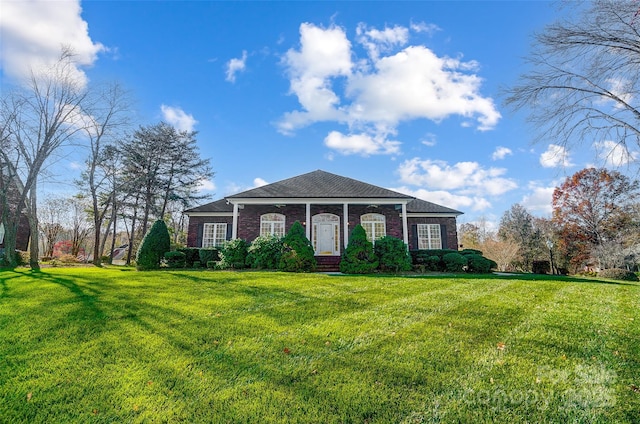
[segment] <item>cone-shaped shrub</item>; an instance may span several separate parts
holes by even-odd
[[[373,272],[378,266],[378,261],[374,253],[373,244],[367,240],[366,232],[362,226],[358,223],[352,231],[349,238],[349,242],[347,247],[343,252],[340,264],[340,271],[347,274],[365,274]]]
[[[161,260],[164,256],[165,253],[170,251],[170,236],[166,225],[164,221],[158,220],[153,225],[143,239],[140,247],[137,252],[136,261],[136,268],[139,270],[146,270],[159,269]]]
[[[279,269],[283,271],[292,272],[310,272],[315,270],[317,264],[315,259],[313,247],[305,234],[305,229],[299,221],[296,221],[291,228],[282,241],[283,248],[279,263]]]

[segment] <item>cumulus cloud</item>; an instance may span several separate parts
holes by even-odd
[[[412,189],[406,186],[401,186],[396,188],[391,188],[391,190],[413,196],[420,199],[459,210],[464,209],[470,209],[474,211],[482,211],[491,208],[491,203],[486,199],[481,197],[460,195],[455,194],[442,190],[431,191],[423,189]]]
[[[492,155],[492,159],[495,161],[496,160],[501,160],[505,158],[506,156],[511,155],[513,154],[512,150],[508,148],[500,146],[498,146]]]
[[[241,58],[234,58],[227,62],[226,79],[228,82],[234,83],[236,79],[236,74],[239,72],[243,72],[246,68],[247,52],[243,50]]]
[[[360,134],[352,134],[346,135],[336,131],[331,131],[324,140],[325,145],[330,148],[335,150],[344,155],[359,154],[365,156],[376,154],[387,154],[398,153],[400,142],[389,140],[385,137],[379,137],[378,135]]]
[[[465,195],[469,194],[497,196],[517,188],[517,184],[512,180],[502,176],[507,172],[505,168],[483,168],[478,162],[461,162],[451,165],[443,161],[429,160],[422,160],[418,158],[413,158],[402,163],[398,169],[399,174],[402,182],[417,186],[427,186],[431,188],[450,190],[456,190]]]
[[[529,185],[530,192],[522,197],[520,204],[533,213],[538,212],[549,216],[552,212],[552,199],[555,188],[554,186],[540,186],[538,183],[532,182]]]
[[[613,167],[619,167],[628,165],[629,163],[637,160],[639,156],[638,152],[629,150],[625,145],[611,141],[605,141],[601,142],[596,142],[594,146],[598,154],[598,158],[608,166]]]
[[[474,124],[479,131],[493,129],[501,117],[492,99],[480,95],[482,80],[476,73],[479,65],[473,61],[464,61],[460,58],[440,57],[423,45],[409,45],[409,29],[400,26],[388,27],[381,30],[360,24],[356,32],[356,43],[364,47],[367,57],[358,59],[355,50],[344,29],[337,26],[322,28],[306,22],[300,28],[300,47],[288,50],[283,60],[290,83],[290,93],[297,97],[301,108],[284,114],[278,125],[278,130],[286,135],[312,123],[329,121],[348,126],[350,134],[358,134],[361,143],[365,134],[382,145],[397,143],[385,137],[396,134],[399,123],[419,119],[424,119],[439,122],[451,116],[461,116],[464,125]],[[332,149],[350,151],[355,138],[343,136],[339,139],[346,144],[331,144]],[[377,150],[389,154],[397,153],[396,148]],[[362,149],[361,154],[371,154],[370,149]],[[414,31],[421,26],[414,26]]]
[[[6,75],[19,80],[29,76],[32,69],[34,72],[51,67],[59,59],[62,46],[70,48],[74,54],[74,76],[83,86],[88,80],[82,68],[92,65],[101,51],[105,51],[106,47],[90,38],[87,22],[82,19],[80,2],[76,0],[51,1],[45,0],[31,0],[29,1],[2,1],[2,14],[0,18],[0,31],[2,35],[0,46],[0,65]]]
[[[198,192],[207,191],[214,191],[216,188],[215,184],[213,181],[206,179],[201,179],[198,184],[196,189]]]
[[[254,188],[263,186],[268,184],[268,182],[263,179],[259,177],[258,177],[253,180],[253,184]]]
[[[177,129],[181,131],[193,131],[195,125],[198,121],[190,114],[188,114],[178,107],[173,107],[162,104],[161,107],[161,111],[163,116],[163,120]]]
[[[563,146],[552,144],[550,144],[545,152],[542,153],[540,157],[540,163],[543,167],[547,168],[562,167],[567,167],[574,165],[571,163],[569,155],[567,151]]]

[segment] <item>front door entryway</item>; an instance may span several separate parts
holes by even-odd
[[[337,215],[329,214],[319,214],[312,217],[313,227],[313,234],[312,241],[316,255],[326,255],[335,256],[340,255],[339,217]]]

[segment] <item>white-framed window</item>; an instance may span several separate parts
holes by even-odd
[[[417,224],[418,249],[441,249],[442,245],[441,228],[439,224]]]
[[[205,223],[203,227],[202,247],[204,248],[221,246],[226,241],[227,227],[227,223]]]
[[[386,219],[384,215],[380,214],[370,213],[361,216],[360,220],[363,227],[367,235],[367,239],[373,243],[377,240],[386,235]]]
[[[285,215],[276,213],[270,213],[268,214],[261,215],[260,220],[260,236],[269,236],[284,237],[285,233]]]

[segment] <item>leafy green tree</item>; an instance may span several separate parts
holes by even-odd
[[[365,274],[373,272],[377,268],[379,263],[374,251],[373,244],[367,239],[366,230],[359,224],[355,226],[350,235],[348,245],[342,255],[340,266],[340,271],[347,274]]]
[[[509,210],[504,213],[501,219],[498,235],[503,240],[511,240],[519,245],[519,258],[516,264],[517,267],[525,271],[531,271],[533,261],[540,252],[542,240],[541,232],[534,225],[534,218],[521,204],[514,204]]]
[[[304,228],[300,222],[296,221],[291,228],[282,241],[283,245],[283,249],[279,264],[279,269],[283,271],[292,272],[309,272],[314,271],[317,265],[315,258],[314,251],[310,241],[306,237]]]
[[[138,270],[146,270],[159,269],[160,267],[161,259],[164,257],[165,253],[170,251],[170,236],[166,224],[161,220],[157,220],[143,239],[140,247],[137,253],[136,262],[136,266]]]

